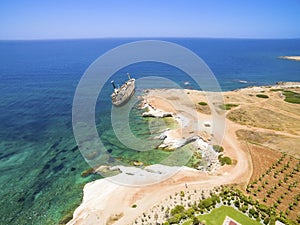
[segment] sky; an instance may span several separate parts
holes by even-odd
[[[249,1],[231,0],[107,0],[25,0],[21,1],[11,0],[0,0],[0,40],[57,39],[96,38],[121,37],[198,37],[221,38],[300,38],[300,0],[255,0]]]

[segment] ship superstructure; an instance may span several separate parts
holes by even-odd
[[[113,94],[112,92],[111,97],[113,105],[118,106],[120,106],[126,103],[131,97],[134,93],[135,89],[135,79],[130,77],[130,75],[131,74],[127,73],[128,77],[128,79],[121,87],[117,88],[115,85],[114,81],[111,81],[112,84],[114,89]]]

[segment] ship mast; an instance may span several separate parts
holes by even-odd
[[[111,82],[111,83],[115,91],[116,87],[113,79]]]

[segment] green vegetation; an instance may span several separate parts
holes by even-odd
[[[170,212],[172,216],[173,216],[184,211],[184,207],[181,205],[177,205],[170,211],[172,212]]]
[[[185,210],[183,206],[181,205],[176,205],[171,211],[170,213],[172,217],[168,219],[167,224],[176,224],[180,222],[182,220],[187,218],[187,215],[185,214]]]
[[[183,197],[185,196],[185,192],[184,191],[180,191],[180,196]]]
[[[220,155],[219,154],[218,159],[222,166],[226,164],[227,165],[231,165],[232,163],[232,162],[231,158],[227,157],[228,156],[222,157],[224,156]]]
[[[201,164],[202,160],[202,156],[200,152],[198,151],[194,151],[193,155],[190,159],[186,165],[186,166],[197,169]]]
[[[269,98],[269,96],[264,94],[257,94],[256,97],[261,98]]]
[[[86,177],[90,176],[90,175],[95,173],[94,169],[92,168],[90,168],[86,170],[81,173],[81,177],[85,178]]]
[[[221,146],[217,145],[213,145],[213,149],[217,152],[219,153],[224,151],[224,148]]]
[[[219,196],[215,195],[210,196],[212,197],[203,200],[199,202],[198,207],[201,209],[207,209],[211,207],[216,205],[216,203],[220,201]]]
[[[66,224],[71,220],[73,219],[73,210],[72,212],[68,212],[61,220],[59,223],[60,224]]]
[[[269,90],[274,92],[281,91],[282,91],[283,95],[285,95],[285,97],[284,101],[291,103],[298,104],[300,104],[300,93],[297,93],[292,91],[281,89],[271,89]]]
[[[209,105],[205,102],[198,102],[199,105],[204,106],[206,106]]]
[[[213,210],[210,214],[202,215],[199,216],[198,219],[203,222],[205,221],[205,224],[210,225],[222,225],[224,220],[226,216],[228,216],[240,223],[242,224],[253,225],[259,225],[260,223],[254,220],[239,212],[231,207],[227,206],[222,206],[218,208]]]
[[[237,107],[239,105],[235,104],[228,103],[226,104],[219,105],[219,108],[223,110],[230,110],[234,107]]]
[[[138,205],[134,204],[133,203],[132,208],[136,208],[137,206]]]
[[[283,93],[285,96],[284,102],[285,101],[290,103],[299,104],[300,104],[300,93],[298,93],[291,91],[283,91]]]
[[[274,92],[283,91],[283,89],[270,89],[270,91]]]
[[[216,189],[215,192],[210,192],[210,197],[206,198],[202,197],[199,201],[189,205],[189,208],[185,208],[181,205],[177,205],[169,212],[169,208],[166,212],[167,221],[163,224],[167,225],[174,224],[194,225],[201,222],[207,225],[217,225],[222,224],[226,216],[228,216],[242,224],[258,225],[260,221],[267,225],[273,225],[277,219],[285,224],[296,225],[298,221],[293,221],[287,218],[287,214],[282,212],[277,212],[273,206],[270,207],[249,196],[244,195],[240,190],[225,186],[221,189]],[[235,209],[231,206],[233,205],[237,208]],[[300,201],[300,193],[298,196]],[[300,222],[300,215],[299,220]]]

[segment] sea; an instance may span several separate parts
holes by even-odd
[[[110,38],[106,39],[60,40],[10,41],[0,41],[0,224],[63,224],[82,200],[82,190],[85,184],[94,180],[103,178],[99,175],[93,174],[82,177],[82,173],[90,168],[78,148],[74,137],[72,125],[72,106],[76,88],[81,78],[87,69],[99,56],[120,45],[135,41],[146,40],[138,38]],[[224,39],[202,38],[155,38],[155,40],[169,41],[180,45],[192,51],[204,60],[216,77],[222,90],[227,91],[249,86],[264,85],[271,85],[281,81],[300,81],[300,62],[277,58],[286,55],[300,55],[300,39]],[[128,148],[120,143],[113,131],[110,118],[111,109],[110,94],[113,90],[110,84],[111,79],[120,84],[125,81],[127,71],[136,78],[151,76],[157,76],[172,79],[180,88],[200,89],[190,77],[178,68],[166,64],[154,62],[143,62],[126,66],[117,71],[104,85],[95,109],[95,118],[98,133],[104,144],[110,151],[112,158],[117,158],[129,164],[132,160],[139,160],[148,165],[159,163],[161,159],[168,156],[168,152],[154,151],[138,152]],[[132,111],[131,121],[133,132],[138,136],[146,139],[150,134],[148,120],[140,116],[140,110],[136,106]],[[139,89],[135,95],[143,93]]]

